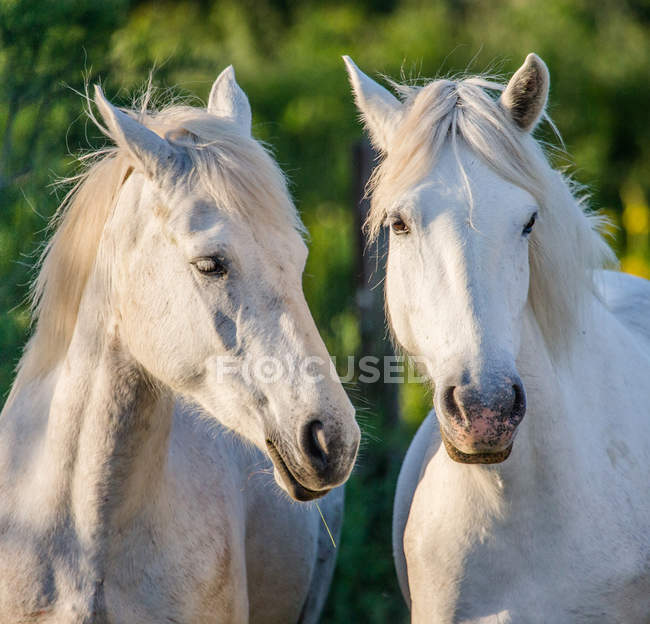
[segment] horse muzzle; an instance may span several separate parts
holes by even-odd
[[[313,419],[303,426],[298,438],[297,449],[286,449],[280,441],[270,436],[266,438],[266,445],[269,456],[274,464],[276,479],[292,498],[299,501],[307,501],[316,499],[325,495],[334,487],[340,485],[347,480],[354,464],[359,447],[360,433],[356,422],[350,440],[344,439],[335,432],[329,432],[321,420]]]
[[[469,384],[457,386],[446,385],[438,397],[438,410],[441,434],[446,451],[452,460],[462,463],[499,463],[506,460],[510,455],[517,428],[524,416],[526,407],[526,398],[522,383],[518,376],[510,374],[499,379],[494,383],[486,384],[482,387],[477,384]]]
[[[317,490],[313,490],[301,483],[288,466],[275,444],[270,440],[266,440],[267,451],[274,467],[276,479],[292,498],[298,501],[304,502],[317,499],[327,494],[331,488],[325,488]]]

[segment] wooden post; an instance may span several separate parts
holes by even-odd
[[[383,369],[385,356],[393,356],[394,352],[389,337],[385,318],[383,285],[388,244],[386,232],[382,229],[376,241],[367,246],[363,228],[371,203],[365,195],[365,190],[373,168],[376,157],[375,153],[367,139],[355,144],[353,148],[355,220],[355,230],[357,234],[357,263],[356,270],[357,280],[356,297],[361,341],[359,358],[367,355],[379,358],[380,362],[381,379],[375,383],[364,383],[360,381],[358,385],[364,396],[371,404],[378,405],[387,425],[396,424],[399,418],[399,383],[384,383]]]

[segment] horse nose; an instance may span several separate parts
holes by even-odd
[[[525,395],[521,381],[517,378],[489,388],[478,388],[474,385],[454,386],[448,386],[443,392],[443,410],[446,416],[461,425],[469,426],[476,419],[492,418],[501,421],[509,421],[512,425],[517,426],[523,418],[525,411]]]
[[[511,374],[486,384],[468,384],[457,386],[449,385],[444,388],[441,397],[441,408],[451,434],[464,442],[463,446],[469,449],[486,450],[511,439],[515,430],[524,417],[526,404],[525,394],[522,383],[518,376]]]
[[[302,427],[300,438],[300,448],[303,455],[309,464],[318,482],[330,484],[343,482],[348,475],[354,462],[359,447],[360,435],[359,429],[355,421],[352,432],[342,432],[337,423],[329,423],[329,426],[321,420],[317,418],[309,421]]]

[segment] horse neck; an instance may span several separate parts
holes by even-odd
[[[165,467],[172,416],[173,401],[169,392],[156,391],[124,347],[119,334],[119,328],[110,314],[98,325],[97,304],[84,295],[73,337],[54,388],[45,435],[45,455],[52,480],[51,491],[57,497],[52,507],[58,508],[58,513],[73,523],[77,537],[88,551],[100,556],[106,544],[108,532],[129,523],[155,495]]]
[[[526,390],[527,400],[526,414],[515,441],[516,453],[511,457],[516,461],[504,463],[504,471],[511,469],[521,475],[527,472],[537,480],[546,474],[556,478],[569,479],[579,482],[583,478],[589,479],[589,467],[594,453],[603,442],[600,432],[609,417],[606,411],[591,409],[589,401],[599,386],[604,387],[607,370],[597,358],[605,340],[617,341],[616,336],[604,337],[602,327],[597,332],[597,327],[606,321],[608,313],[595,296],[591,296],[586,308],[591,308],[582,321],[580,335],[566,353],[558,358],[553,356],[547,346],[530,304],[525,310],[520,352],[516,363]]]

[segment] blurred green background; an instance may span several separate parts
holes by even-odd
[[[74,155],[103,140],[84,116],[81,92],[86,75],[91,82],[101,79],[114,103],[128,103],[155,64],[155,84],[205,99],[216,74],[231,62],[252,104],[255,136],[268,142],[291,180],[297,204],[311,235],[311,251],[304,282],[307,299],[331,353],[340,357],[359,352],[361,343],[357,302],[359,245],[355,215],[353,147],[362,137],[340,55],[349,53],[369,75],[385,74],[408,79],[458,72],[491,70],[509,76],[532,50],[541,55],[550,67],[552,84],[549,108],[573,157],[575,177],[592,190],[592,204],[611,216],[611,238],[625,270],[650,278],[649,215],[647,200],[650,184],[650,3],[642,0],[548,0],[536,3],[519,0],[447,0],[435,2],[385,0],[352,2],[269,0],[147,2],[123,0],[0,0],[0,391],[4,397],[12,380],[12,372],[30,327],[25,301],[33,261],[46,235],[45,227],[59,200],[50,183],[77,170]],[[393,489],[405,449],[431,398],[417,385],[399,388],[400,418],[388,413],[382,393],[352,385],[351,393],[359,405],[366,439],[359,464],[348,486],[346,521],[339,549],[338,567],[323,622],[402,622],[407,617],[394,575],[389,538]],[[556,156],[559,166],[571,164],[565,157]]]

